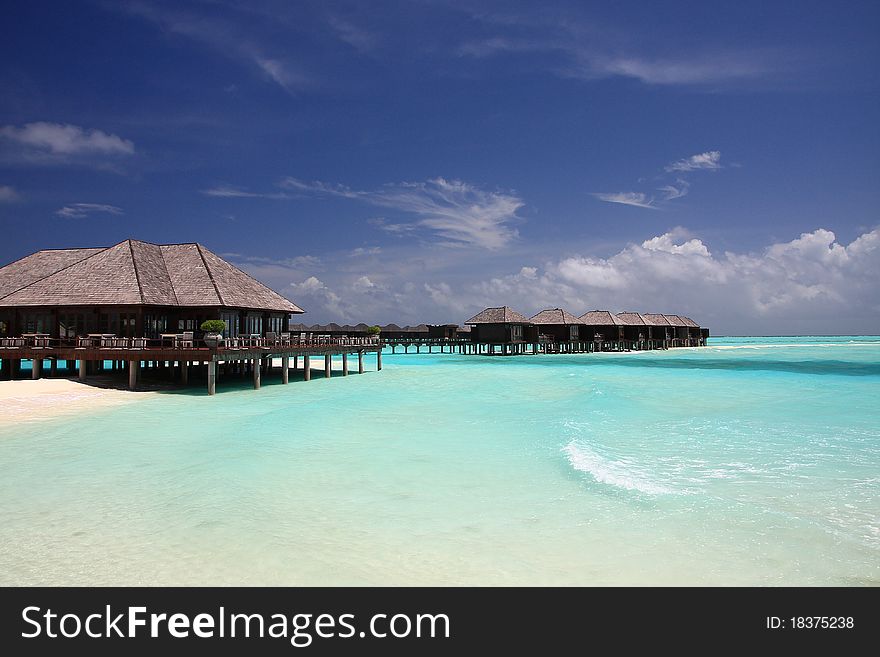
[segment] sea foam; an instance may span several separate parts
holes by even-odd
[[[571,441],[562,450],[566,455],[571,466],[577,470],[589,474],[597,482],[619,488],[638,491],[645,494],[656,495],[673,494],[675,491],[659,483],[652,481],[624,462],[611,459],[604,457],[584,446]]]

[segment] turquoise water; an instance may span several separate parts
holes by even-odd
[[[94,413],[0,430],[0,584],[567,584],[880,585],[880,337],[712,339],[710,347],[639,353],[496,357],[447,355],[385,355],[383,372],[279,385],[266,378],[260,391],[226,383],[212,399],[196,388]]]

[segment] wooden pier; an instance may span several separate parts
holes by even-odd
[[[375,354],[377,371],[382,369],[381,343],[376,341],[337,339],[318,344],[255,346],[236,348],[185,347],[181,348],[162,346],[138,348],[87,347],[59,344],[44,346],[29,344],[10,346],[0,346],[0,378],[11,379],[20,377],[22,361],[31,361],[31,378],[38,379],[45,375],[44,362],[49,361],[49,376],[57,376],[61,362],[68,373],[76,372],[81,381],[101,372],[127,372],[129,389],[136,390],[144,370],[159,371],[183,385],[189,384],[190,374],[204,370],[208,394],[215,395],[218,377],[252,375],[254,389],[260,389],[262,375],[271,372],[275,359],[281,359],[281,381],[288,384],[291,365],[296,371],[301,357],[303,362],[304,380],[311,380],[311,357],[324,357],[324,377],[331,378],[333,357],[342,358],[342,376],[349,376],[348,355],[356,355],[358,360],[358,373],[365,373],[365,355]]]

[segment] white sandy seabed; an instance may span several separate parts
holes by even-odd
[[[21,380],[0,382],[0,426],[41,421],[68,414],[88,412],[107,407],[130,403],[154,394],[149,392],[131,392],[123,390],[100,388],[84,384],[68,379],[42,379],[38,380]]]

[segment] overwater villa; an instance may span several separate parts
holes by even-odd
[[[302,355],[304,378],[310,379],[310,356],[325,356],[325,376],[330,377],[332,356],[342,356],[344,374],[348,374],[348,354],[358,354],[359,371],[364,372],[364,353],[375,352],[381,370],[381,350],[375,337],[332,337],[304,332],[290,333],[290,315],[304,313],[301,308],[199,244],[154,244],[130,239],[110,247],[42,250],[0,268],[0,367],[5,378],[16,377],[23,361],[31,361],[31,376],[38,379],[47,360],[54,376],[62,365],[67,372],[76,369],[81,380],[109,364],[110,371],[127,369],[130,388],[137,387],[141,367],[171,371],[185,384],[194,369],[204,370],[209,394],[214,394],[218,375],[252,373],[255,388],[259,388],[261,372],[270,372],[273,359],[281,358],[282,383],[288,383],[289,359],[293,357],[295,370]],[[199,329],[205,320],[223,320],[223,332],[206,335]]]
[[[549,347],[562,352],[574,352],[583,351],[580,332],[581,322],[579,318],[560,308],[542,310],[529,319],[537,328],[540,342],[546,343]]]

